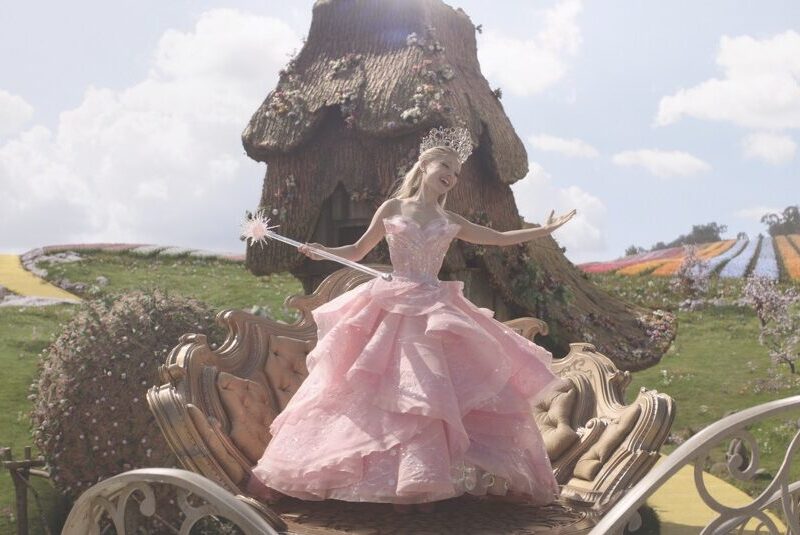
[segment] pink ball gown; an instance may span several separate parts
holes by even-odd
[[[531,414],[531,405],[558,379],[550,370],[551,354],[493,318],[491,310],[477,307],[464,297],[462,281],[439,281],[437,276],[448,246],[461,227],[442,217],[422,227],[404,214],[383,219],[394,273],[391,281],[375,278],[314,309],[313,314],[318,330],[318,343],[307,358],[308,376],[269,428],[273,437],[252,473],[264,484],[284,494],[307,500],[333,499],[364,502],[420,503],[452,498],[464,494],[523,494],[531,504],[552,503],[559,490],[539,431]]]

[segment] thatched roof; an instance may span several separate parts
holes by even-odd
[[[377,138],[394,138],[419,130],[420,126],[464,124],[477,137],[485,136],[493,169],[500,181],[511,184],[528,173],[526,149],[516,134],[499,101],[481,74],[478,62],[474,25],[463,11],[434,0],[318,0],[314,6],[312,22],[304,48],[281,74],[279,84],[254,114],[243,134],[243,142],[248,155],[256,160],[268,162],[271,156],[292,151],[312,137],[327,113],[342,113],[355,131]]]

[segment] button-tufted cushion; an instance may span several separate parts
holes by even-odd
[[[265,371],[278,400],[280,411],[284,408],[308,374],[306,363],[306,358],[316,342],[303,340],[277,335],[270,336],[269,353],[265,366]]]
[[[245,471],[236,457],[230,454],[220,438],[220,435],[224,435],[218,420],[214,418],[207,418],[205,414],[196,406],[192,404],[186,404],[187,412],[200,436],[213,457],[223,468],[232,481],[238,483],[244,479]]]
[[[568,380],[564,380],[557,386],[544,398],[533,407],[533,414],[543,437],[546,449],[551,461],[555,461],[573,444],[578,440],[579,436],[570,425],[573,410],[577,397],[577,393],[574,384]]]
[[[627,436],[632,428],[638,420],[642,408],[638,403],[627,408],[620,416],[618,420],[609,424],[605,429],[601,437],[578,461],[573,472],[574,476],[587,481],[592,481],[603,465]]]
[[[222,402],[231,424],[230,438],[245,456],[254,463],[261,457],[270,439],[268,428],[277,413],[270,404],[265,387],[253,381],[240,378],[225,372],[219,372],[217,384]]]

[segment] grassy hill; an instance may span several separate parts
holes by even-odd
[[[678,312],[679,330],[674,345],[657,366],[634,374],[628,394],[633,397],[640,387],[655,388],[676,398],[678,410],[670,444],[664,446],[665,453],[673,450],[677,442],[732,411],[790,395],[798,391],[800,383],[783,369],[771,373],[766,350],[758,344],[758,322],[753,312],[733,305],[742,283],[735,279],[715,279],[709,293],[720,298],[721,305],[693,312]],[[77,263],[46,266],[50,280],[67,279],[85,284],[87,297],[138,289],[157,288],[199,299],[219,308],[250,308],[256,305],[264,307],[273,318],[290,321],[294,313],[282,306],[285,297],[302,291],[300,283],[288,274],[254,278],[240,263],[221,260],[152,257],[146,258],[124,253],[82,253],[84,259]],[[76,310],[75,305],[58,305],[42,308],[0,308],[0,364],[5,373],[5,386],[0,392],[0,446],[11,446],[19,458],[23,447],[32,443],[27,413],[30,407],[28,388],[36,374],[38,357]],[[677,302],[668,290],[666,278],[592,274],[592,279],[606,290],[623,298],[649,307],[676,310]],[[776,466],[797,424],[784,418],[762,425],[752,431],[762,446],[765,467]],[[34,480],[50,530],[58,531],[68,509],[46,482]],[[0,533],[14,532],[14,497],[10,477],[6,473],[0,477]],[[35,503],[32,499],[30,515],[31,533],[44,533]],[[708,467],[722,458],[724,452],[717,452]],[[101,287],[97,281],[102,275],[109,282]],[[762,482],[756,482],[745,487],[755,490]],[[795,479],[800,469],[795,465]]]

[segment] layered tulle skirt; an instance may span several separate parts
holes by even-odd
[[[309,374],[287,406],[269,426],[273,438],[252,473],[266,485],[285,494],[306,500],[334,499],[371,502],[421,503],[470,494],[524,494],[531,503],[546,504],[559,493],[542,439],[531,414],[531,406],[557,379],[550,370],[551,354],[494,319],[491,310],[479,308],[465,298],[461,281],[441,281],[431,284],[395,277],[391,282],[376,278],[318,307],[312,312],[318,328],[318,343],[307,359]]]

